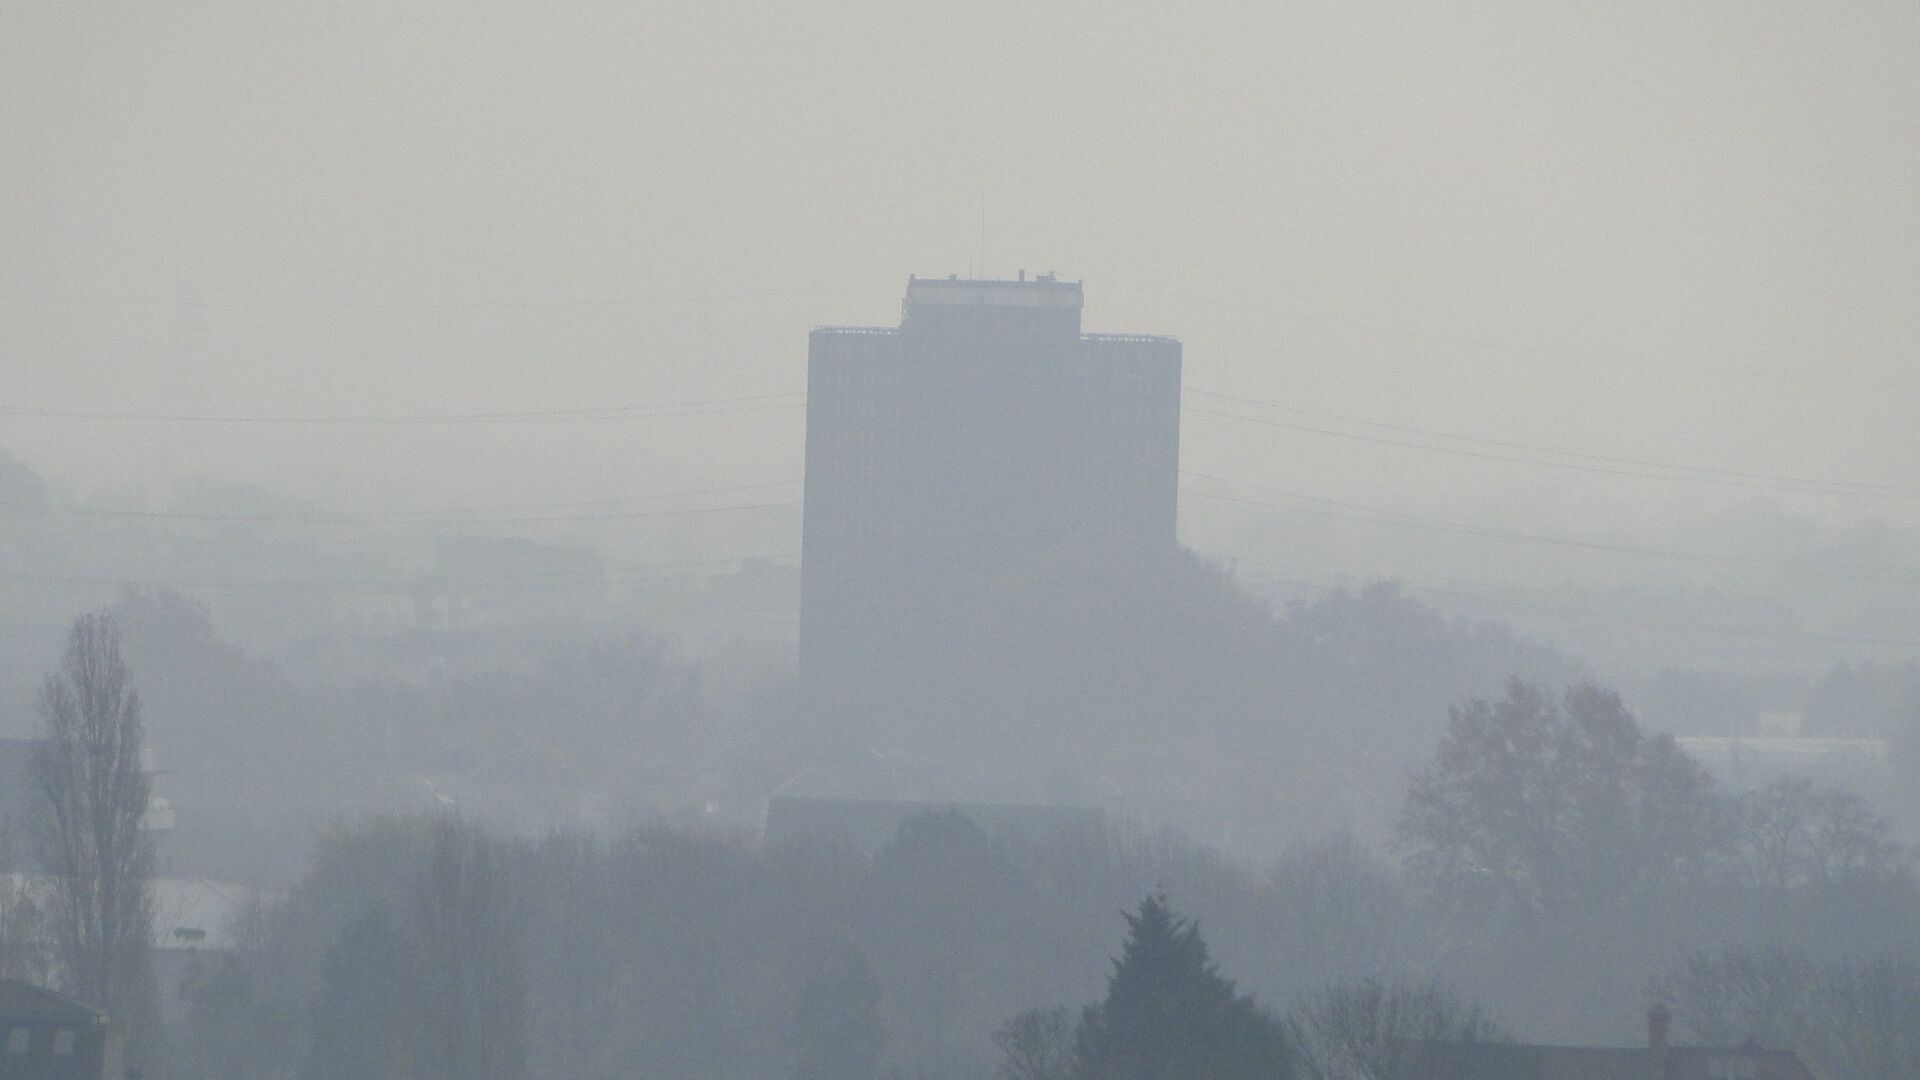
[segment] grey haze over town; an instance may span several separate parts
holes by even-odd
[[[100,6],[21,2],[0,11],[0,1012],[0,1077],[523,1080],[529,1077],[850,1080],[1873,1080],[1920,1075],[1920,285],[1920,10],[1908,4],[1013,4]]]

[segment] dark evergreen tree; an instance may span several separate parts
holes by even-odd
[[[1109,980],[1106,999],[1086,1009],[1076,1034],[1079,1080],[1290,1080],[1290,1059],[1282,1025],[1216,971],[1195,923],[1174,914],[1162,896],[1144,900],[1137,914],[1127,916],[1130,936]]]

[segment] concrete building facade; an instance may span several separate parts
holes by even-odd
[[[816,709],[831,717],[944,711],[924,677],[933,669],[951,676],[944,692],[985,677],[983,639],[1050,633],[1044,620],[1007,618],[1005,606],[1017,593],[1075,563],[1167,558],[1175,554],[1182,346],[1170,337],[1082,333],[1083,286],[1048,276],[1020,280],[909,279],[899,327],[815,329],[809,352],[801,634],[801,667]]]

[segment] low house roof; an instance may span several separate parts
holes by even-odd
[[[32,984],[10,979],[0,979],[0,1024],[27,1022],[82,1027],[105,1022],[107,1014],[76,999]]]
[[[1415,1045],[1402,1080],[1814,1080],[1812,1074],[1792,1051],[1768,1050],[1753,1046],[1732,1048],[1686,1047],[1651,1048],[1647,1047],[1615,1048],[1553,1046],[1495,1043],[1456,1043],[1428,1042]]]

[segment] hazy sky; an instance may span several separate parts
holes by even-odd
[[[1186,340],[1189,385],[1338,415],[1271,418],[1399,441],[1434,441],[1354,419],[1663,463],[1900,484],[1919,482],[1920,318],[1920,6],[1904,0],[1828,5],[1775,3],[716,5],[555,4],[85,5],[15,0],[0,13],[0,408],[250,415],[495,412],[677,402],[801,391],[809,325],[895,322],[906,275],[978,271],[998,274],[1049,269],[1087,281],[1089,329],[1174,333]],[[715,415],[476,425],[245,426],[0,418],[0,444],[77,489],[194,475],[271,484],[345,507],[399,509],[600,496],[798,478],[802,417],[795,407],[757,407]],[[1536,467],[1193,415],[1187,418],[1187,467],[1335,498],[1592,526],[1619,515],[1692,512],[1755,492]],[[1778,495],[1786,504],[1841,520],[1877,515],[1920,521],[1920,499]],[[1190,394],[1201,409],[1263,411]]]

